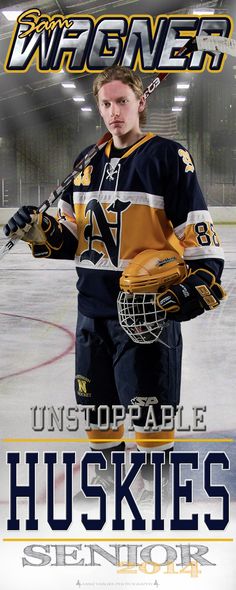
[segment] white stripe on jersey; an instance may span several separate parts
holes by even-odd
[[[198,246],[200,247],[196,247],[186,248],[184,251],[183,257],[185,260],[189,260],[209,258],[215,258],[224,259],[224,252],[222,248],[221,247],[213,246]]]
[[[128,260],[119,260],[119,266],[118,268],[112,264],[112,263],[109,258],[101,257],[99,261],[95,265],[89,260],[80,261],[80,256],[75,256],[75,263],[76,267],[91,269],[98,270],[123,271],[131,261],[132,260],[126,259]]]
[[[65,226],[74,236],[74,237],[78,238],[77,225],[77,224],[74,211],[71,205],[65,201],[64,201],[62,197],[59,201],[58,206],[58,212],[62,215],[61,219],[59,216],[58,220],[60,224]],[[74,218],[74,222],[66,218],[68,215],[70,218]],[[63,216],[64,214],[65,218],[64,220]]]
[[[62,215],[65,214],[75,218],[75,214],[73,208],[68,202],[63,200],[63,198],[61,198],[58,203],[58,211],[60,211]],[[75,221],[76,223],[76,218]]]
[[[160,195],[156,195],[142,192],[132,191],[115,191],[117,192],[111,191],[102,190],[98,191],[94,191],[85,193],[81,191],[75,191],[73,194],[73,199],[75,204],[87,204],[90,200],[95,198],[99,200],[100,203],[111,203],[118,199],[122,201],[126,202],[130,200],[132,204],[143,205],[148,205],[153,208],[160,209],[164,209],[164,197]]]
[[[73,222],[67,220],[61,219],[59,219],[60,224],[65,226],[74,236],[75,237],[78,239],[77,225]]]
[[[188,214],[186,222],[174,228],[174,231],[176,235],[179,239],[183,238],[186,226],[193,224],[204,222],[213,223],[213,221],[210,212],[207,210],[198,210],[194,211],[190,211]]]

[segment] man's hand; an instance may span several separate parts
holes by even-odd
[[[37,208],[33,206],[23,206],[13,215],[4,227],[3,230],[6,236],[10,237],[17,237],[29,243],[33,254],[36,257],[49,257],[52,251],[52,250],[57,251],[61,248],[63,241],[62,233],[60,227],[55,218],[44,213],[38,213]]]
[[[179,321],[187,321],[201,315],[204,311],[213,309],[219,305],[221,300],[226,297],[226,293],[219,283],[216,282],[215,277],[211,272],[205,269],[199,269],[193,272],[190,272],[189,276],[181,283],[173,286],[162,293],[157,295],[156,303],[159,308],[167,312],[167,318]]]

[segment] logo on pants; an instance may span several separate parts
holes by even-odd
[[[149,397],[139,396],[141,397],[136,397],[131,399],[131,403],[134,405],[144,406],[148,406],[158,404],[158,400],[157,397],[153,396],[154,397]]]
[[[76,390],[77,394],[83,397],[91,397],[92,394],[87,391],[87,387],[90,382],[91,384],[91,380],[85,377],[80,375],[76,375],[75,380],[76,386]]]

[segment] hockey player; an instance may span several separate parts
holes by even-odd
[[[169,441],[162,443],[163,433],[158,429],[148,433],[144,428],[148,407],[152,403],[155,413],[157,424],[161,424],[161,405],[177,407],[180,395],[181,363],[182,344],[180,322],[193,319],[211,307],[208,302],[212,297],[216,306],[221,298],[221,290],[214,286],[219,282],[223,267],[223,252],[197,180],[194,163],[187,150],[176,142],[148,133],[143,133],[141,129],[146,107],[141,79],[138,75],[127,68],[113,65],[95,78],[93,90],[100,115],[111,134],[111,138],[60,199],[57,220],[46,213],[38,214],[35,207],[23,206],[7,223],[4,230],[7,236],[17,236],[29,243],[34,257],[75,259],[78,276],[78,317],[76,335],[76,399],[78,404],[90,404],[95,407],[91,414],[91,429],[88,433],[92,450],[102,450],[110,466],[111,452],[125,449],[122,440],[124,429],[122,422],[117,430],[110,428],[105,432],[98,429],[97,408],[102,405],[113,406],[117,404],[140,406],[140,416],[135,425],[135,433],[138,449],[147,453],[147,464],[142,471],[144,486],[142,496],[143,500],[152,498],[151,485],[150,451],[165,450],[167,466],[169,453],[173,446],[173,431],[163,434]],[[158,251],[178,249],[190,269],[182,282],[162,296],[161,305],[170,321],[164,335],[169,348],[157,340],[149,345],[134,343],[120,326],[117,315],[117,301],[120,275],[134,257],[149,248]],[[104,473],[96,468],[96,477],[108,491],[113,489],[112,468]],[[88,152],[87,147],[77,158],[76,163]],[[108,442],[98,442],[105,437]]]

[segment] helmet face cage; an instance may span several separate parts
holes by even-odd
[[[140,293],[138,294],[121,291],[118,297],[117,302],[119,322],[124,330],[134,342],[145,344],[151,343],[159,339],[162,332],[166,324],[166,312],[159,309],[156,304],[156,293]]]

